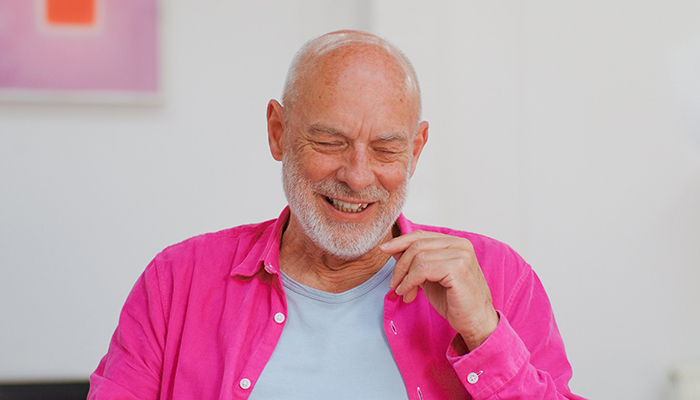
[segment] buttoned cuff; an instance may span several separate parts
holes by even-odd
[[[515,377],[518,371],[523,368],[525,364],[529,362],[529,352],[524,344],[502,313],[498,312],[500,318],[498,326],[494,331],[481,345],[464,355],[460,356],[450,346],[447,351],[447,359],[452,365],[463,385],[474,399],[481,399],[490,397]]]

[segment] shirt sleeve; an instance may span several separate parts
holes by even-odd
[[[121,312],[118,325],[112,337],[107,354],[103,358],[95,372],[90,377],[89,400],[100,399],[150,400],[159,398],[161,381],[165,331],[166,326],[160,292],[157,270],[153,261],[138,280],[129,295]]]
[[[534,272],[530,268],[519,284],[516,291],[507,304],[505,311],[499,311],[500,321],[495,331],[478,347],[463,356],[457,355],[451,347],[447,352],[447,357],[465,388],[474,399],[584,399],[571,393],[568,383],[572,375],[571,367],[566,357],[563,342],[555,322],[549,301],[543,287]]]

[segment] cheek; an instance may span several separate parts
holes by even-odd
[[[408,164],[400,164],[388,166],[380,171],[377,172],[377,177],[379,181],[383,188],[390,191],[394,191],[403,184],[407,182],[409,175],[407,172]]]
[[[303,156],[300,158],[300,162],[305,175],[313,182],[323,181],[334,176],[339,167],[339,163],[332,157],[316,154],[313,156]]]

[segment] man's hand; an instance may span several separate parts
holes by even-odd
[[[472,244],[466,239],[434,232],[417,231],[394,238],[380,246],[381,251],[393,255],[397,262],[389,286],[408,303],[416,299],[419,285],[423,290],[426,298],[439,314],[444,317],[463,339],[465,343],[453,342],[454,349],[461,355],[479,346],[495,329],[498,323],[498,315],[492,305],[491,294],[475,255]]]

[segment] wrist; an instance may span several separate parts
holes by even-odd
[[[475,328],[459,332],[458,336],[461,340],[453,340],[453,349],[458,353],[465,354],[473,350],[483,343],[495,330],[497,328],[500,318],[498,314],[494,309],[492,312],[487,313],[482,322],[475,324]]]

